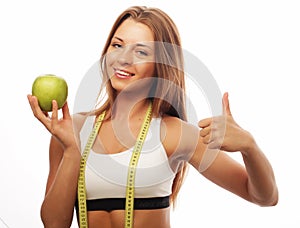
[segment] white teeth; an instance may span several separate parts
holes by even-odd
[[[116,70],[116,73],[124,76],[130,76],[132,75],[128,73],[120,70]]]

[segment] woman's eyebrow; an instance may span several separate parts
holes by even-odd
[[[112,36],[112,39],[116,39],[122,42],[124,42],[123,39],[119,38],[121,37],[114,36],[113,38]]]
[[[138,47],[145,47],[151,49],[149,50],[153,50],[153,47],[144,43],[148,42],[151,43],[153,42],[146,41],[146,42],[132,44],[130,45],[134,45]],[[120,41],[120,42],[124,42],[124,40],[122,38],[115,36],[111,39],[116,39]]]
[[[138,47],[142,47],[149,48],[147,49],[153,50],[153,47],[144,43],[136,43],[136,46]]]

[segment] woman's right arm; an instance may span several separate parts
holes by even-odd
[[[50,167],[49,174],[47,182],[46,191],[45,197],[41,207],[41,218],[45,227],[70,227],[73,219],[73,214],[77,191],[77,184],[80,165],[80,161],[81,157],[77,147],[63,148],[58,140],[52,137],[50,143],[49,153]]]
[[[36,97],[28,95],[28,100],[34,115],[46,128],[52,135],[50,143],[49,153],[50,167],[47,183],[45,197],[41,207],[41,218],[45,227],[47,228],[56,227],[70,227],[73,219],[73,214],[77,191],[77,185],[80,166],[81,153],[80,153],[78,137],[75,136],[74,125],[75,120],[70,115],[67,103],[62,107],[63,118],[58,119],[58,109],[57,104],[54,100],[51,106],[53,106],[51,119],[48,115],[49,114],[42,111],[39,106]]]

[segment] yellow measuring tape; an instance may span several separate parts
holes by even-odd
[[[98,118],[96,123],[89,137],[82,155],[80,163],[80,168],[78,181],[77,196],[78,197],[79,223],[80,228],[88,228],[87,210],[86,203],[86,197],[85,178],[85,174],[86,162],[90,151],[97,135],[105,115],[104,111]]]
[[[152,103],[150,103],[140,131],[131,157],[129,166],[128,171],[126,191],[125,216],[125,228],[129,228],[133,227],[134,197],[134,192],[135,178],[136,168],[139,158],[140,153],[148,131],[150,125],[152,109]],[[88,228],[88,223],[86,201],[85,176],[85,171],[86,163],[88,156],[99,130],[105,115],[104,111],[98,118],[96,123],[90,135],[81,158],[80,168],[78,182],[78,198],[79,220],[79,224],[80,228]]]
[[[136,168],[141,150],[150,125],[152,108],[152,103],[150,103],[142,126],[137,140],[132,154],[128,170],[127,183],[126,194],[125,215],[125,228],[129,228],[133,227],[133,221],[134,199],[134,192],[135,178]]]

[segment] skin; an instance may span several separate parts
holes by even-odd
[[[234,120],[229,107],[228,92],[223,95],[223,115],[200,120],[199,129],[175,117],[162,116],[161,134],[162,142],[170,161],[171,168],[175,169],[182,160],[187,161],[208,179],[225,189],[253,203],[263,206],[277,205],[278,193],[272,167],[256,143],[252,135],[239,126]],[[112,40],[112,44],[108,51],[111,55],[107,61],[112,84],[117,91],[121,98],[116,101],[113,120],[104,121],[99,132],[98,140],[93,149],[103,153],[118,153],[134,145],[148,106],[148,101],[144,99],[134,103],[126,119],[128,125],[124,124],[124,114],[117,110],[122,110],[132,102],[133,94],[146,93],[149,86],[146,81],[143,89],[137,89],[136,81],[153,76],[154,70],[154,63],[139,60],[150,60],[155,54],[148,48],[149,54],[147,58],[134,44],[144,41],[153,41],[153,35],[147,26],[128,19],[120,26]],[[53,100],[53,108],[51,118],[39,108],[36,97],[28,95],[28,99],[34,115],[48,130],[52,135],[50,146],[50,168],[45,197],[41,209],[41,217],[45,227],[69,227],[72,221],[74,204],[76,197],[78,175],[80,159],[81,158],[78,143],[78,133],[85,119],[83,115],[70,115],[67,102],[62,109],[63,118],[58,119],[57,103]],[[135,210],[134,227],[138,228],[145,227],[155,227],[166,228],[170,227],[170,208],[154,210]],[[111,212],[97,211],[88,212],[89,227],[96,227],[115,228],[124,226],[124,211],[116,210]],[[201,162],[206,152],[218,150],[218,154],[209,167],[202,169]],[[245,165],[243,166],[229,157],[228,153],[238,152],[242,154]],[[119,78],[116,72],[115,68],[125,70],[135,76],[128,78]],[[129,128],[131,134],[115,135],[114,126],[116,122],[120,133]]]

